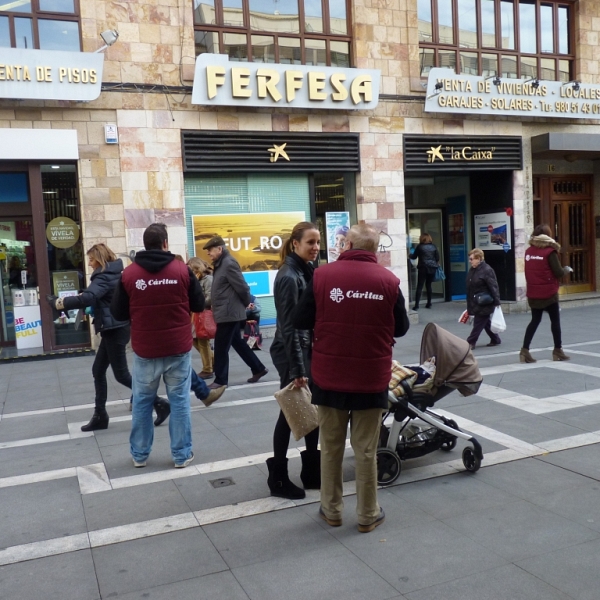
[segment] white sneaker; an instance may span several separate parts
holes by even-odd
[[[188,459],[187,459],[182,463],[175,463],[175,468],[184,468],[188,466],[194,459],[195,457],[193,451]]]
[[[139,462],[132,458],[134,467],[137,468],[141,468],[146,466],[146,461],[139,461]]]

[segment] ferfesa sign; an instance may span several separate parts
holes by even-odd
[[[204,53],[197,58],[191,103],[203,105],[232,105],[237,106],[348,109],[374,109],[378,103],[379,93],[380,71],[374,70],[298,65],[272,64],[240,62],[230,62],[227,55]]]
[[[600,119],[600,85],[565,83],[543,80],[527,81],[516,79],[500,78],[495,85],[494,79],[462,74],[458,75],[447,69],[435,68],[430,71],[425,106],[425,112],[498,115]]]
[[[45,100],[66,100],[89,101],[96,99],[100,95],[102,78],[104,54],[100,53],[91,53],[26,49],[2,48],[0,55],[0,98],[36,99]]]

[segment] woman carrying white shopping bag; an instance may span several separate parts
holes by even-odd
[[[491,329],[491,316],[496,308],[501,304],[497,279],[493,268],[484,261],[484,253],[480,248],[475,248],[469,252],[469,259],[471,267],[468,273],[466,282],[467,290],[467,306],[468,314],[474,316],[473,328],[467,340],[473,350],[483,329],[491,339],[487,346],[496,346],[501,344],[500,336]]]

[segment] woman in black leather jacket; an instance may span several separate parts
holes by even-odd
[[[274,282],[274,297],[277,316],[277,328],[270,350],[271,357],[280,377],[280,385],[282,389],[293,382],[298,388],[309,384],[310,376],[311,331],[306,330],[295,330],[292,320],[292,313],[302,293],[311,279],[314,269],[312,262],[318,258],[320,246],[320,234],[314,223],[302,222],[295,225],[290,237],[282,247],[280,267]],[[290,428],[281,410],[273,436],[274,456],[266,461],[269,471],[268,483],[272,496],[294,499],[305,498],[305,491],[289,481],[286,455],[290,437]],[[320,454],[317,449],[318,439],[318,428],[305,436],[306,450],[301,453],[302,464],[301,479],[305,489],[320,489]]]
[[[93,269],[90,285],[78,295],[59,298],[55,296],[46,296],[49,302],[58,312],[92,307],[94,319],[93,323],[96,333],[101,335],[101,339],[92,368],[95,388],[95,410],[90,422],[81,427],[81,431],[91,431],[108,428],[109,416],[106,410],[107,394],[107,384],[106,373],[110,364],[117,382],[131,389],[132,381],[126,358],[126,347],[130,339],[130,326],[128,321],[116,321],[111,313],[110,306],[113,294],[123,272],[123,264],[105,244],[100,243],[91,247],[87,253],[89,266]],[[154,405],[158,416],[154,425],[160,425],[170,414],[170,406],[165,399],[157,398]]]
[[[424,308],[431,308],[431,285],[433,282],[433,278],[440,262],[440,254],[435,246],[431,237],[428,233],[423,233],[419,239],[419,244],[410,255],[411,260],[418,258],[417,271],[417,290],[415,294],[415,304],[412,310],[419,310],[419,302],[424,283],[427,291],[427,303]]]

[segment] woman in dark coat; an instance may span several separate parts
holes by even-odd
[[[501,306],[498,284],[494,270],[484,260],[483,250],[475,248],[469,252],[469,259],[471,266],[466,278],[467,298],[467,306],[468,314],[475,317],[471,333],[467,339],[473,350],[483,329],[490,338],[490,343],[486,346],[496,346],[502,344],[499,335],[491,331],[491,316],[497,306]],[[477,298],[481,294],[487,295],[489,302],[480,303]]]
[[[439,253],[435,245],[433,244],[431,236],[427,233],[423,233],[420,237],[418,245],[410,255],[410,259],[418,259],[417,269],[418,273],[415,302],[412,310],[418,310],[420,299],[424,284],[426,288],[427,298],[427,303],[425,307],[429,309],[432,307],[432,284],[439,262]]]
[[[87,253],[89,260],[88,265],[93,269],[90,286],[78,295],[59,298],[55,296],[47,296],[48,301],[58,312],[92,307],[94,319],[93,323],[96,333],[101,335],[101,339],[92,368],[95,388],[95,410],[90,422],[81,427],[81,431],[92,431],[108,428],[109,416],[106,410],[107,394],[107,384],[106,373],[110,365],[116,380],[131,390],[132,380],[126,357],[126,347],[130,339],[130,326],[128,321],[116,321],[111,313],[110,306],[113,294],[123,272],[123,264],[107,246],[101,243],[91,247]],[[159,425],[169,416],[170,408],[168,401],[162,398],[156,398],[154,406],[158,416],[154,425]]]
[[[522,348],[520,352],[520,362],[530,363],[537,362],[531,355],[529,349],[533,338],[542,318],[544,311],[549,313],[554,344],[552,355],[553,361],[563,361],[571,359],[562,349],[559,300],[558,291],[561,277],[574,270],[569,266],[562,268],[559,257],[560,245],[551,237],[552,231],[546,223],[535,227],[529,241],[530,245],[525,254],[525,276],[527,284],[527,296],[532,315],[531,321],[526,330]]]
[[[277,325],[273,343],[270,349],[271,357],[280,377],[280,387],[283,388],[293,382],[296,387],[308,386],[310,375],[311,332],[307,330],[298,330],[294,328],[292,317],[293,310],[306,286],[312,278],[313,270],[312,262],[318,258],[320,246],[320,234],[314,223],[302,222],[294,226],[290,237],[282,247],[280,267],[274,282],[274,297],[277,316]],[[274,456],[266,461],[269,471],[268,483],[272,496],[294,499],[305,498],[305,491],[288,480],[287,455],[290,436],[290,428],[282,411],[280,411],[273,438]],[[320,454],[317,448],[318,442],[318,428],[305,436],[306,450],[301,453],[302,464],[301,479],[306,489],[320,489]]]

